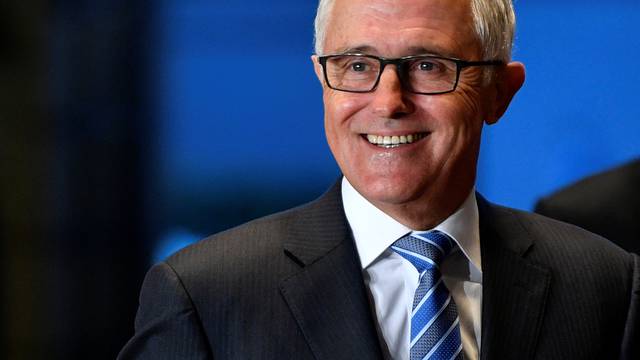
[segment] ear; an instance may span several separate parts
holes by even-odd
[[[488,124],[494,124],[501,118],[506,111],[510,103],[514,96],[522,86],[525,80],[525,68],[523,64],[519,62],[511,62],[501,69],[500,69],[496,75],[495,83],[496,95],[492,110],[485,121]]]
[[[313,64],[315,73],[322,86],[324,87],[324,75],[322,67],[319,62],[318,60],[318,56],[314,54],[314,55],[311,56],[311,60]]]

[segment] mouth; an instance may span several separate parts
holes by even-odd
[[[416,142],[422,139],[428,135],[427,133],[412,133],[414,134],[399,135],[389,136],[385,135],[369,134],[363,134],[362,136],[370,143],[379,147],[386,148],[386,149],[399,147],[405,145],[411,144]]]

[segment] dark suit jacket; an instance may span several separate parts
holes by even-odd
[[[546,216],[577,225],[607,238],[628,251],[640,254],[640,159],[624,165],[587,178],[542,199],[537,203],[535,211]]]
[[[339,186],[335,186],[318,200],[305,206],[257,220],[211,237],[181,251],[150,269],[142,288],[134,335],[119,355],[120,359],[381,359],[383,352],[353,241],[342,207]],[[599,237],[576,227],[543,217],[493,205],[478,197],[481,226],[481,248],[483,276],[482,340],[481,359],[639,359],[640,260]]]

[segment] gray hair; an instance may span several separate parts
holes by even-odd
[[[511,53],[513,45],[515,26],[515,16],[511,0],[471,0],[471,10],[475,25],[475,31],[482,46],[484,59],[499,60],[507,62],[511,60]],[[315,37],[314,41],[316,54],[323,54],[323,49],[326,33],[326,26],[328,22],[331,9],[336,0],[320,0],[315,20]]]

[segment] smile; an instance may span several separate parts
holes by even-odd
[[[399,146],[413,143],[423,138],[428,134],[425,133],[416,133],[412,134],[393,136],[387,136],[371,134],[366,134],[366,139],[372,144],[385,148],[390,148],[399,147]]]

